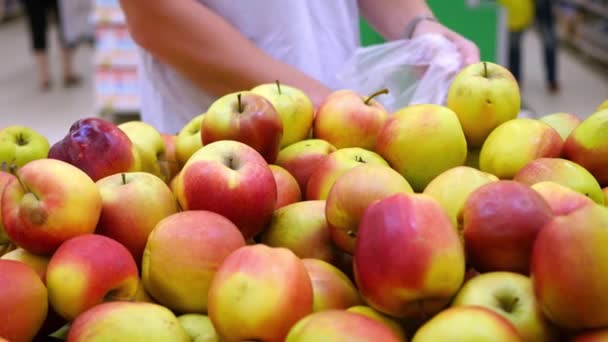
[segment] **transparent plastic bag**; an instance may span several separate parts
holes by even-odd
[[[425,34],[409,40],[399,40],[357,49],[354,55],[348,60],[337,75],[344,88],[353,90],[362,95],[368,95],[384,88],[388,88],[388,94],[378,96],[374,99],[383,104],[390,113],[409,105],[425,103],[432,104],[444,104],[450,84],[461,68],[461,56],[454,44],[442,35],[432,34]]]

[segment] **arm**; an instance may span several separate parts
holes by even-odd
[[[155,1],[151,3],[147,0],[120,0],[133,40],[161,61],[171,66],[181,74],[206,91],[216,96],[220,96],[232,92],[249,89],[262,83],[270,83],[276,80],[298,88],[305,92],[316,105],[331,91],[324,85],[287,64],[277,61],[266,54],[222,18],[203,5],[191,0]]]
[[[432,15],[432,12],[425,0],[358,0],[359,6],[363,15],[373,28],[387,40],[406,39],[403,35],[409,22],[417,16],[422,15]],[[428,33],[437,33],[443,35],[457,46],[463,57],[463,61],[465,65],[475,63],[479,61],[479,49],[474,43],[437,22],[424,20],[418,23],[414,32],[414,37]]]

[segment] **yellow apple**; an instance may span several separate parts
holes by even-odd
[[[219,338],[211,321],[208,316],[200,314],[184,314],[177,317],[180,323],[193,342],[220,342]]]
[[[167,182],[166,175],[162,173],[161,162],[166,161],[166,151],[163,139],[160,132],[156,128],[149,124],[141,121],[129,121],[118,125],[118,128],[125,132],[136,148],[140,157],[141,163],[141,171],[151,173],[159,177],[165,182]]]
[[[1,256],[0,259],[9,260],[19,261],[27,265],[33,269],[40,277],[43,283],[45,283],[46,273],[47,267],[50,260],[49,256],[40,255],[34,254],[25,250],[20,247]]]
[[[196,116],[187,123],[180,131],[177,136],[176,143],[176,155],[180,168],[184,166],[191,155],[203,146],[202,141],[201,132],[202,122],[204,118],[204,113]]]
[[[361,299],[358,292],[353,283],[344,273],[334,266],[324,261],[317,259],[303,259],[302,261],[307,270],[311,280],[313,289],[313,312],[335,309],[344,309],[361,304]]]
[[[567,139],[570,134],[582,121],[575,115],[570,113],[553,113],[539,118],[539,121],[546,123],[555,129],[560,135],[564,141]]]

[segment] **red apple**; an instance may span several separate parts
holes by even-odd
[[[480,272],[499,271],[509,271],[525,274],[529,273],[530,256],[534,242],[539,231],[552,219],[553,215],[551,208],[541,195],[528,186],[515,181],[502,180],[484,185],[473,192],[468,198],[463,209],[463,231],[468,263]]]
[[[172,135],[164,133],[161,133],[161,137],[162,137],[165,148],[165,159],[159,161],[161,170],[162,179],[164,179],[168,184],[175,176],[179,171],[180,167],[179,163],[177,159],[176,149],[177,135]]]
[[[317,109],[313,124],[313,134],[315,138],[325,140],[338,148],[358,147],[374,151],[378,134],[388,116],[387,110],[378,102],[373,97],[388,92],[386,88],[370,96],[362,96],[351,90],[343,89],[335,91],[327,96]]]
[[[608,242],[608,208],[595,204],[590,204],[579,209],[568,215],[555,217],[540,231],[534,245],[531,261],[531,271],[536,297],[546,316],[559,326],[572,330],[601,328],[608,326],[608,277],[608,251],[605,247]]]
[[[160,221],[149,236],[142,264],[142,281],[147,292],[159,303],[171,309],[175,312],[186,313],[207,313],[207,294],[212,280],[217,270],[228,255],[239,248],[245,245],[245,240],[236,226],[228,219],[218,214],[207,211],[191,210],[172,215]]]
[[[209,316],[222,340],[233,341],[253,340],[266,341],[283,341],[293,325],[301,319],[312,312],[313,304],[313,291],[310,278],[302,261],[292,252],[284,248],[274,248],[259,244],[239,248],[228,256],[219,268],[212,281],[208,296],[209,304]]]
[[[277,165],[283,167],[292,174],[298,183],[302,194],[306,194],[306,187],[309,178],[319,164],[331,153],[336,151],[336,147],[324,140],[318,139],[307,139],[292,144],[282,149],[279,153],[276,162]]]
[[[365,209],[373,202],[398,193],[413,193],[411,186],[398,172],[388,166],[369,164],[362,164],[349,170],[337,179],[329,192],[326,205],[326,217],[329,224],[334,243],[345,252],[352,254],[354,251],[360,220]]]
[[[208,109],[202,122],[202,141],[204,145],[223,140],[234,140],[248,145],[260,153],[269,164],[275,162],[280,148],[280,143],[283,133],[283,126],[281,118],[271,103],[264,97],[250,91],[242,91],[225,95],[216,100]]]
[[[557,216],[562,215],[566,215],[586,205],[594,202],[589,198],[567,187],[551,181],[543,181],[530,186],[542,196],[552,209],[553,214]]]
[[[97,227],[96,233],[105,235],[123,244],[131,253],[137,264],[140,265],[144,249],[150,233],[159,221],[170,215],[178,212],[177,202],[168,185],[155,175],[145,172],[132,172],[116,174],[101,179],[96,182],[102,197],[102,210]]]
[[[392,330],[394,334],[398,337],[399,341],[407,341],[405,330],[404,328],[397,319],[391,317],[381,313],[374,309],[368,306],[362,305],[359,305],[348,308],[347,311],[359,314],[373,319],[379,322]]]
[[[38,274],[32,269],[26,265],[20,262],[12,260],[0,260],[0,318],[0,336],[12,342],[29,342],[37,333],[41,327],[47,315],[48,308],[47,291]]]
[[[174,190],[182,210],[207,210],[215,212],[228,218],[238,227],[246,239],[250,238],[259,233],[265,228],[269,221],[275,208],[277,197],[277,187],[271,170],[260,154],[250,146],[236,141],[225,140],[208,144],[197,151],[188,161],[178,176]]]
[[[4,172],[4,170],[0,170],[0,255],[2,255],[3,246],[10,244],[10,241],[4,229],[2,217],[2,195],[4,188],[8,185],[11,180],[16,179],[13,175],[7,172]]]
[[[58,159],[71,164],[82,170],[95,181],[104,177],[120,172],[137,171],[142,167],[139,155],[135,146],[124,132],[111,122],[101,118],[92,117],[77,120],[70,128],[68,134],[49,149],[48,158]]]
[[[274,177],[277,187],[277,196],[276,209],[283,207],[287,205],[301,201],[301,193],[300,188],[295,178],[285,169],[279,166],[275,165],[269,165]]]
[[[361,305],[361,299],[357,290],[351,280],[342,272],[334,266],[324,261],[316,259],[302,259],[303,263],[307,270],[311,280],[313,288],[313,312],[335,309],[341,309],[345,310],[352,306]]]
[[[385,198],[370,205],[365,211],[360,222],[354,257],[354,268],[357,285],[366,303],[380,312],[396,317],[409,318],[420,318],[435,314],[448,304],[463,282],[465,271],[464,251],[460,239],[447,214],[436,200],[425,194],[397,194]]]
[[[31,161],[16,172],[17,177],[9,182],[2,195],[2,219],[6,232],[13,243],[33,253],[49,255],[55,251],[63,242],[73,237],[94,232],[100,216],[102,204],[100,193],[92,179],[80,169],[68,163],[50,158]]]
[[[72,320],[85,311],[105,301],[128,301],[134,298],[138,290],[139,275],[137,266],[130,252],[120,243],[107,237],[96,234],[87,234],[70,239],[61,245],[53,255],[48,265],[46,279],[49,295],[49,301],[58,314],[68,321]]]
[[[31,253],[21,248],[18,248],[1,256],[0,259],[8,260],[12,260],[21,262],[27,265],[35,271],[40,277],[43,283],[45,283],[46,275],[46,271],[51,257]]]

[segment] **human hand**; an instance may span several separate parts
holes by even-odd
[[[418,23],[414,32],[413,37],[431,33],[440,34],[442,35],[455,44],[462,56],[462,62],[465,66],[476,63],[480,61],[480,54],[479,49],[475,43],[465,38],[461,35],[451,30],[439,23],[434,21],[425,20]]]

